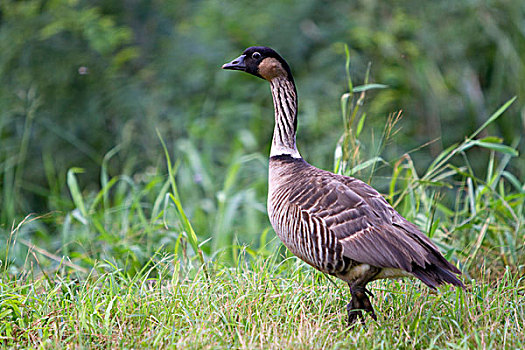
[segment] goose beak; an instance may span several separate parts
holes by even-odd
[[[223,65],[222,68],[223,69],[236,70],[246,71],[246,66],[244,61],[246,57],[244,54],[242,55],[230,62]]]

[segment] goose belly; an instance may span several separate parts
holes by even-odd
[[[369,264],[362,263],[364,264],[358,264],[352,267],[348,270],[341,274],[339,274],[336,276],[350,284],[368,273],[371,268]],[[394,268],[382,268],[380,271],[372,280],[407,277],[413,276],[408,272],[400,269]]]

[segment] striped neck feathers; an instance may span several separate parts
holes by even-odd
[[[270,157],[285,155],[289,155],[294,158],[301,158],[296,146],[297,110],[297,95],[294,82],[282,76],[278,76],[270,80],[272,94],[275,114],[275,123],[272,144],[270,153]]]

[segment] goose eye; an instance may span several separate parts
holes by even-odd
[[[252,58],[255,59],[259,59],[261,58],[261,54],[259,52],[255,52],[252,54]]]

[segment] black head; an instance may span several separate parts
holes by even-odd
[[[293,82],[293,80],[290,68],[284,59],[276,52],[271,48],[259,46],[246,48],[242,55],[230,62],[223,65],[222,69],[240,70],[270,81],[274,78],[279,77],[283,77]]]

